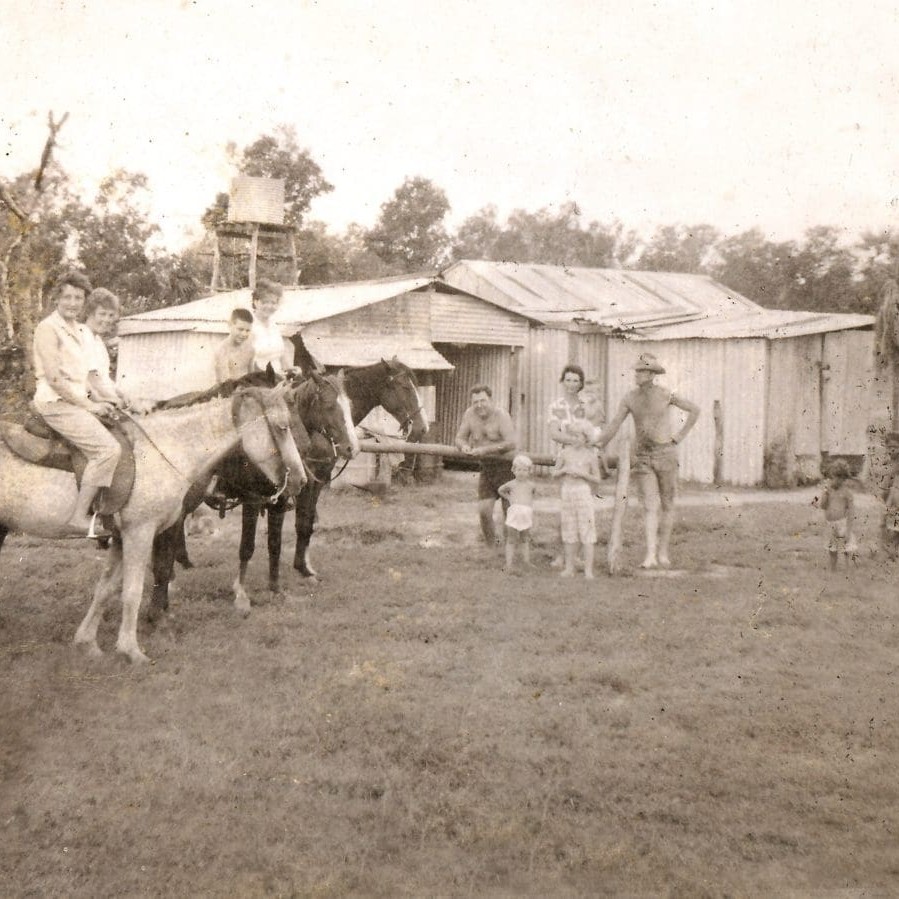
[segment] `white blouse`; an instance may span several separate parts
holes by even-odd
[[[280,326],[272,319],[265,325],[260,319],[255,319],[252,328],[252,336],[254,352],[254,369],[264,371],[270,362],[275,371],[284,374],[283,359],[285,348],[285,340],[281,332]]]

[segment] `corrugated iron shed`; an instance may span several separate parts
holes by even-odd
[[[373,364],[382,359],[391,359],[394,355],[414,370],[446,371],[454,369],[452,365],[428,343],[384,336],[375,341],[366,337],[304,335],[304,343],[315,359],[333,366],[355,366]]]
[[[275,318],[287,334],[308,323],[355,310],[406,293],[418,290],[432,283],[433,278],[429,276],[343,283],[323,286],[285,288],[282,303]],[[252,308],[251,291],[246,288],[216,294],[193,302],[154,310],[126,317],[120,322],[119,331],[122,335],[160,331],[191,330],[201,326],[203,330],[227,332],[227,322],[232,310],[237,307]]]
[[[712,318],[648,328],[638,326],[627,332],[623,332],[623,336],[642,340],[711,339],[752,338],[781,339],[846,330],[873,327],[875,320],[873,316],[857,314],[831,314],[796,311],[763,310],[727,318]]]
[[[703,275],[582,268],[544,265],[465,260],[451,266],[439,275],[446,284],[515,312],[533,317],[550,326],[562,327],[580,322],[610,329],[657,326],[714,317],[721,318],[744,315],[762,310],[757,304]]]

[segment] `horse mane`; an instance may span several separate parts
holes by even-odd
[[[269,387],[274,386],[271,377],[268,372],[252,372],[236,379],[231,379],[218,383],[203,391],[188,392],[159,402],[152,406],[150,412],[183,408],[206,402],[218,398],[229,398],[238,390],[244,387]]]

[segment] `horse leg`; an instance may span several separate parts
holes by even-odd
[[[146,618],[150,624],[155,623],[169,608],[169,585],[174,575],[174,564],[176,560],[179,545],[184,545],[184,516],[178,522],[154,537],[152,555],[153,587]]]
[[[117,651],[127,656],[132,663],[144,663],[150,661],[138,646],[137,635],[138,614],[143,592],[146,570],[150,558],[155,530],[155,526],[152,522],[129,530],[123,535],[122,588],[122,618],[116,646]]]
[[[173,535],[173,544],[172,548],[173,556],[173,564],[176,560],[184,569],[190,569],[194,567],[193,563],[189,557],[186,544],[185,519],[183,515]]]
[[[245,579],[248,566],[254,552],[259,509],[258,505],[245,502],[242,506],[242,528],[239,552],[239,571],[238,576],[233,585],[235,596],[235,608],[245,616],[250,615],[250,599],[245,589]]]
[[[309,546],[314,529],[317,503],[322,487],[321,483],[311,479],[302,489],[296,500],[296,543],[293,566],[302,576],[317,582],[317,573],[312,567],[308,556]]]
[[[282,545],[283,524],[286,512],[284,503],[280,500],[274,504],[268,507],[267,538],[269,562],[269,588],[273,598],[279,597],[281,593],[280,580],[280,560]]]
[[[123,569],[123,553],[121,537],[112,538],[106,566],[94,590],[92,602],[86,615],[76,632],[74,644],[86,646],[88,654],[93,657],[101,657],[102,653],[97,642],[97,632],[104,608],[108,600],[115,594],[121,592]]]

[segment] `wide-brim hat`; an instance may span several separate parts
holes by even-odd
[[[634,368],[635,371],[648,371],[657,374],[662,374],[666,373],[666,369],[660,364],[654,355],[647,353],[641,354]]]

